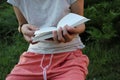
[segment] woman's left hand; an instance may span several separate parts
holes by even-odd
[[[54,41],[61,42],[65,43],[68,42],[72,41],[75,36],[77,36],[77,34],[80,34],[75,30],[77,29],[72,27],[65,25],[67,26],[62,27],[64,28],[60,27],[57,31],[53,31],[54,38],[53,36]]]

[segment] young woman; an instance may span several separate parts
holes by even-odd
[[[86,76],[88,73],[88,69],[87,69],[89,61],[88,57],[86,55],[82,54],[82,50],[84,46],[79,36],[80,33],[84,32],[85,28],[85,24],[80,25],[75,28],[71,28],[68,24],[64,28],[60,28],[56,31],[53,31],[54,38],[46,40],[35,43],[32,43],[32,39],[30,39],[34,36],[34,32],[38,29],[40,29],[43,27],[47,27],[56,26],[60,19],[69,13],[75,13],[81,15],[83,15],[84,7],[84,0],[8,0],[8,3],[12,4],[19,24],[18,30],[22,33],[26,41],[30,43],[28,50],[24,52],[23,53],[20,57],[20,59],[18,63],[13,69],[10,74],[6,77],[6,80],[54,80],[85,80]]]

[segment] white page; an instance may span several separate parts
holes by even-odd
[[[89,19],[86,18],[77,14],[71,13],[68,14],[68,15],[62,18],[59,22],[57,26],[57,28],[62,27],[64,27],[66,25],[73,27],[77,26],[89,20]]]
[[[57,28],[55,27],[44,27],[40,29],[36,31],[35,31],[34,35],[36,36],[41,35],[43,35],[47,33],[51,32],[55,30],[57,30]]]

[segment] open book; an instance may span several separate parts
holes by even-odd
[[[84,17],[74,13],[70,13],[65,16],[58,22],[57,27],[50,27],[40,28],[39,30],[35,31],[34,35],[36,35],[32,38],[33,42],[41,41],[46,39],[54,37],[53,36],[52,31],[59,29],[59,27],[65,27],[63,26],[67,25],[71,27],[75,27],[79,25],[88,21],[89,20],[91,20]]]

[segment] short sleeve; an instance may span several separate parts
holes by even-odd
[[[76,1],[78,0],[68,0],[70,4],[72,4]]]
[[[17,5],[16,0],[7,0],[8,3],[14,6],[18,6],[18,3]]]

